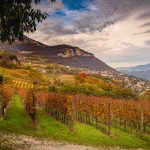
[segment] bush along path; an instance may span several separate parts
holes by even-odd
[[[150,147],[149,141],[149,137],[141,139],[134,135],[130,135],[130,134],[119,129],[113,128],[111,129],[114,131],[115,135],[112,137],[102,133],[92,126],[84,125],[80,123],[75,123],[74,130],[72,133],[66,126],[55,120],[39,108],[36,109],[36,124],[35,128],[31,128],[32,119],[28,114],[24,108],[17,94],[15,94],[12,102],[10,107],[5,115],[3,119],[0,120],[0,143],[1,149],[12,148],[15,146],[14,150],[17,150],[17,145],[21,149],[27,149],[29,150],[34,148],[38,150],[42,148],[46,150],[56,149],[61,149],[59,145],[65,145],[64,149],[68,150],[77,149],[82,147],[83,150],[89,147],[69,144],[70,143],[74,143],[83,145],[102,146],[107,146],[108,148],[113,147],[136,148],[145,148],[149,149]],[[65,144],[63,141],[70,142]],[[91,146],[89,149],[94,150]],[[42,138],[48,138],[43,140]],[[28,147],[24,146],[28,144]],[[100,148],[95,148],[96,150]]]

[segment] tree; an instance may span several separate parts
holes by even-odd
[[[2,42],[6,42],[7,41],[10,43],[15,41],[15,39],[23,40],[23,35],[26,31],[26,33],[37,31],[36,30],[37,23],[42,22],[42,20],[46,19],[47,14],[41,12],[41,10],[36,10],[32,8],[32,3],[38,4],[42,1],[40,0],[0,0],[0,39]],[[50,0],[51,2],[55,2],[55,0]]]

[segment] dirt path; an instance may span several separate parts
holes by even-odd
[[[111,148],[107,147],[97,147],[83,146],[60,142],[58,142],[50,140],[40,138],[35,138],[27,136],[21,135],[18,136],[14,134],[8,134],[0,133],[0,143],[2,143],[0,149],[7,148],[9,148],[11,150],[123,150],[122,148],[116,147]],[[141,150],[140,148],[139,150]]]

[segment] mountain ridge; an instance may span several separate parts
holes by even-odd
[[[117,70],[123,73],[134,76],[140,78],[145,79],[149,81],[150,81],[150,63],[147,63],[149,64],[134,66],[136,67],[124,67],[116,68]]]
[[[42,56],[46,57],[48,61],[47,63],[56,63],[61,64],[67,66],[73,66],[88,69],[95,71],[100,71],[105,70],[114,71],[116,70],[112,68],[106,64],[102,61],[95,57],[94,54],[87,52],[86,51],[79,48],[80,47],[75,47],[68,45],[64,44],[60,45],[48,46],[27,37],[26,36],[23,42],[17,41],[14,43],[10,45],[8,44],[4,44],[0,43],[0,49],[4,49],[13,52],[18,55],[22,57],[41,56]]]
[[[119,67],[115,69],[119,71],[121,70],[134,71],[141,71],[150,70],[150,63],[148,63],[144,65],[140,65],[131,67]]]

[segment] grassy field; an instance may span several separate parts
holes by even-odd
[[[149,137],[145,137],[142,139],[139,137],[130,134],[120,129],[114,128],[112,130],[114,134],[112,138],[102,133],[93,127],[77,123],[76,123],[75,127],[75,131],[71,133],[66,126],[60,123],[49,116],[39,108],[37,110],[37,125],[35,129],[31,128],[31,121],[28,115],[24,109],[22,104],[20,100],[19,99],[18,95],[14,95],[14,99],[12,103],[5,116],[5,118],[0,120],[0,131],[3,132],[9,132],[17,134],[21,134],[38,137],[45,137],[54,140],[61,141],[65,141],[78,144],[90,145],[99,146],[116,146],[128,148],[144,148],[149,149],[150,147],[150,135]]]

